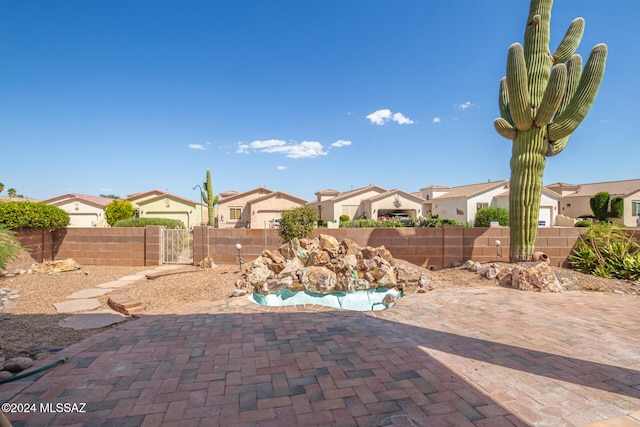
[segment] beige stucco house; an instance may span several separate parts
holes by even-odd
[[[135,210],[134,217],[147,218],[164,218],[180,220],[188,228],[207,223],[208,219],[208,209],[207,205],[159,190],[153,190],[144,192],[127,195],[127,199],[133,204]]]
[[[217,228],[252,228],[257,229],[274,228],[281,217],[283,211],[290,210],[306,205],[308,201],[286,193],[269,189],[265,187],[260,187],[245,192],[229,191],[220,193],[216,218]]]
[[[444,219],[448,219],[463,222],[473,223],[477,211],[483,207],[496,206],[495,197],[506,191],[508,187],[509,180],[499,181],[453,187],[445,187],[437,185],[429,186],[421,189],[420,192],[425,202],[424,208],[425,216],[437,216]]]
[[[42,201],[49,205],[56,206],[69,214],[70,220],[68,227],[74,228],[89,227],[108,227],[104,214],[104,210],[105,206],[113,202],[114,199],[97,196],[71,193],[68,193]]]
[[[540,208],[538,220],[538,227],[551,227],[562,224],[558,224],[558,204],[560,199],[560,195],[549,189],[543,187],[541,194]],[[509,189],[495,196],[493,206],[509,209]]]
[[[415,218],[423,216],[423,199],[418,195],[408,193],[399,189],[388,190],[375,185],[371,185],[341,193],[332,189],[326,189],[316,192],[317,200],[309,204],[318,210],[320,219],[326,221],[339,221],[340,216],[346,215],[351,219],[357,219],[361,217],[376,219],[380,217],[406,217]]]
[[[593,214],[590,204],[591,197],[600,192],[608,192],[611,199],[615,198],[619,198],[623,199],[623,218],[611,218],[611,221],[622,223],[627,226],[634,227],[637,225],[637,219],[640,214],[640,179],[629,180],[582,184],[554,183],[545,187],[561,194],[561,198],[559,206],[559,212],[564,215],[571,218],[576,218]]]

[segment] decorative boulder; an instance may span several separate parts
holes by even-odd
[[[511,273],[512,287],[517,289],[538,292],[563,292],[563,289],[555,274],[549,265],[543,261],[538,263],[525,263],[514,268]]]

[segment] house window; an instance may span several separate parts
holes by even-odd
[[[484,208],[488,207],[488,203],[477,203],[476,206],[476,210],[478,211],[482,209],[483,208]]]
[[[230,208],[229,209],[229,220],[239,220],[241,216],[242,208],[236,207],[232,207]]]
[[[632,215],[635,216],[640,215],[640,201],[632,201]]]

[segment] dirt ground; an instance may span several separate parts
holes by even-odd
[[[69,315],[56,313],[53,303],[64,301],[66,296],[83,289],[92,288],[100,284],[142,271],[149,270],[149,267],[121,267],[85,266],[73,272],[50,274],[33,273],[10,277],[0,276],[0,287],[18,291],[20,295],[15,306],[0,311],[0,360],[23,355],[31,356],[44,349],[56,347],[66,347],[102,330],[98,329],[79,331],[58,326],[58,322]],[[143,302],[147,313],[169,313],[178,307],[196,302],[221,300],[230,297],[240,276],[238,265],[219,265],[214,268],[204,270],[189,266],[179,268],[180,274],[171,274],[151,280],[140,280],[127,292],[130,298]],[[601,278],[555,267],[556,274],[566,288],[572,291],[589,291],[626,294],[640,294],[640,284],[619,280]],[[462,267],[444,269],[437,271],[429,271],[414,265],[410,267],[425,272],[437,286],[433,292],[454,288],[485,287],[499,287],[499,281],[486,279]],[[99,298],[101,309],[107,309],[107,295]],[[415,290],[404,288],[409,294]],[[500,266],[509,265],[501,262]]]

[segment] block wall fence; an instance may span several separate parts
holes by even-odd
[[[509,228],[465,228],[453,226],[446,226],[442,228],[383,228],[322,229],[315,232],[333,235],[339,240],[350,238],[362,246],[385,246],[393,256],[427,268],[438,269],[449,267],[456,261],[474,260],[480,262],[509,261]],[[154,266],[162,264],[161,241],[162,227],[149,226],[145,228],[72,228],[57,230],[53,232],[20,232],[17,236],[27,251],[7,266],[8,271],[27,269],[35,262],[72,258],[82,265],[129,266]],[[219,229],[207,227],[195,227],[193,232],[195,265],[208,255],[217,263],[238,263],[238,254],[248,263],[260,255],[263,249],[275,250],[282,244],[277,230],[245,229]],[[535,249],[547,253],[553,266],[566,266],[568,257],[582,230],[578,228],[539,228]],[[640,229],[625,230],[640,241]],[[239,253],[235,246],[238,242],[243,246]],[[500,246],[496,246],[496,240],[500,241]]]

